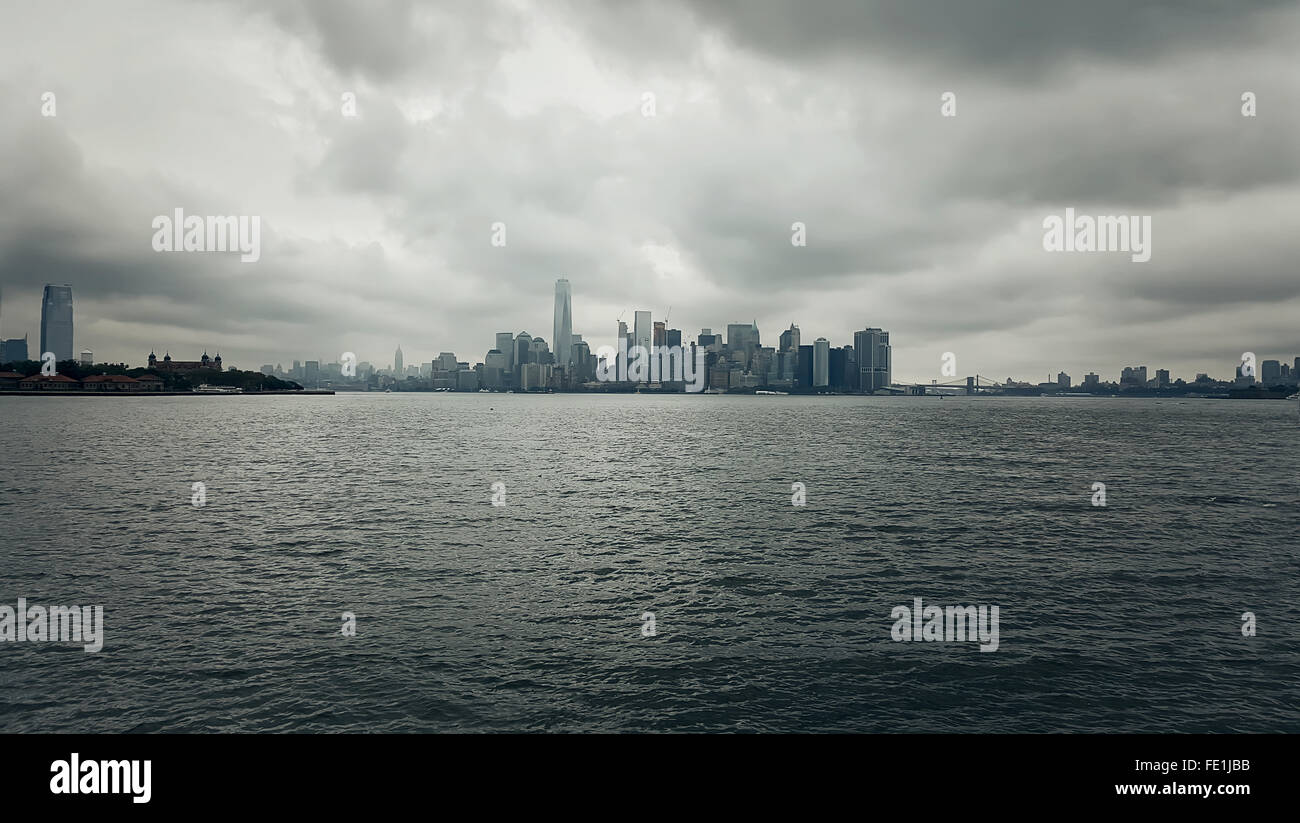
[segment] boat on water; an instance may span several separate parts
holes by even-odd
[[[1300,393],[1297,393],[1284,398],[1288,401],[1300,401]]]
[[[231,386],[218,386],[207,384],[202,384],[194,389],[194,393],[209,394],[236,394],[243,393],[242,388]]]
[[[763,390],[756,390],[754,395],[778,396],[782,396],[787,395],[790,393],[781,391]]]

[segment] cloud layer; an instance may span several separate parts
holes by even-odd
[[[550,337],[553,280],[566,276],[574,288],[574,330],[597,345],[611,341],[618,314],[646,308],[688,332],[756,318],[767,342],[791,322],[840,346],[868,324],[892,331],[897,379],[937,378],[941,353],[956,352],[959,372],[1038,380],[1060,369],[1114,376],[1127,363],[1228,376],[1242,351],[1289,359],[1300,353],[1294,215],[1300,212],[1300,83],[1292,67],[1300,20],[1295,4],[927,2],[627,2],[604,4],[305,2],[30,4],[7,12],[0,43],[0,235],[3,335],[39,334],[39,291],[47,281],[74,286],[78,345],[102,359],[140,363],[152,347],[190,358],[206,348],[245,368],[350,352],[385,367],[400,343],[410,364],[449,350],[475,363],[503,330]],[[1154,226],[1152,261],[1134,265],[1127,254],[1047,254],[1041,220],[1069,207],[1088,214],[1151,214]],[[236,255],[153,253],[150,220],[181,206],[187,213],[260,215],[262,260],[242,265]],[[808,246],[790,245],[793,222],[807,225]],[[956,94],[956,117],[940,116],[942,93]],[[57,116],[42,117],[41,95],[56,93]],[[506,247],[490,244],[495,222],[507,224]],[[1257,117],[1241,116],[1245,91],[1256,95]],[[357,117],[343,116],[343,94],[355,94]]]

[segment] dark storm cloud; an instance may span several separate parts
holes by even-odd
[[[798,60],[819,60],[830,54],[881,56],[930,71],[958,69],[980,73],[996,72],[1014,83],[1033,82],[1055,64],[1099,58],[1145,64],[1167,52],[1233,47],[1249,48],[1265,32],[1271,11],[1292,6],[1284,0],[1224,3],[1213,0],[1166,0],[1157,3],[1120,0],[1025,2],[1021,0],[971,0],[962,3],[931,0],[834,0],[814,3],[791,3],[780,0],[689,0],[687,4],[700,20],[725,32],[736,45],[757,49],[777,57]]]

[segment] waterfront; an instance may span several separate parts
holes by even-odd
[[[103,605],[105,647],[92,655],[64,644],[0,643],[0,731],[334,731],[574,730],[755,731],[1300,731],[1300,688],[1296,444],[1300,426],[1294,404],[1186,400],[426,394],[392,393],[193,403],[181,398],[4,398],[0,511],[12,525],[0,539],[0,600]],[[892,642],[890,609],[913,600],[999,605],[1002,645],[986,655],[970,644]],[[1242,638],[1240,614],[1258,615],[1259,636]],[[343,611],[357,614],[357,637],[339,635]],[[1107,484],[1107,507],[1090,506],[1093,482]],[[791,506],[791,483],[807,485],[807,506]],[[643,612],[655,612],[657,636],[641,636]],[[491,506],[492,483],[505,482],[506,506]],[[206,484],[206,506],[191,506],[192,483]]]

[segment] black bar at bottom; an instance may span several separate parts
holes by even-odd
[[[469,802],[478,807],[580,808],[596,802],[632,803],[637,810],[682,809],[687,798],[703,793],[705,806],[738,808],[784,800],[806,804],[849,803],[862,810],[885,799],[913,803],[928,812],[937,807],[991,811],[1072,808],[1186,808],[1190,802],[1221,812],[1257,800],[1284,802],[1290,798],[1282,783],[1296,760],[1286,736],[1029,736],[1025,735],[727,736],[687,739],[685,735],[601,736],[443,735],[439,736],[293,735],[130,736],[7,735],[0,742],[0,790],[8,801],[67,811],[117,810],[123,812],[257,810],[340,811],[436,801]]]

